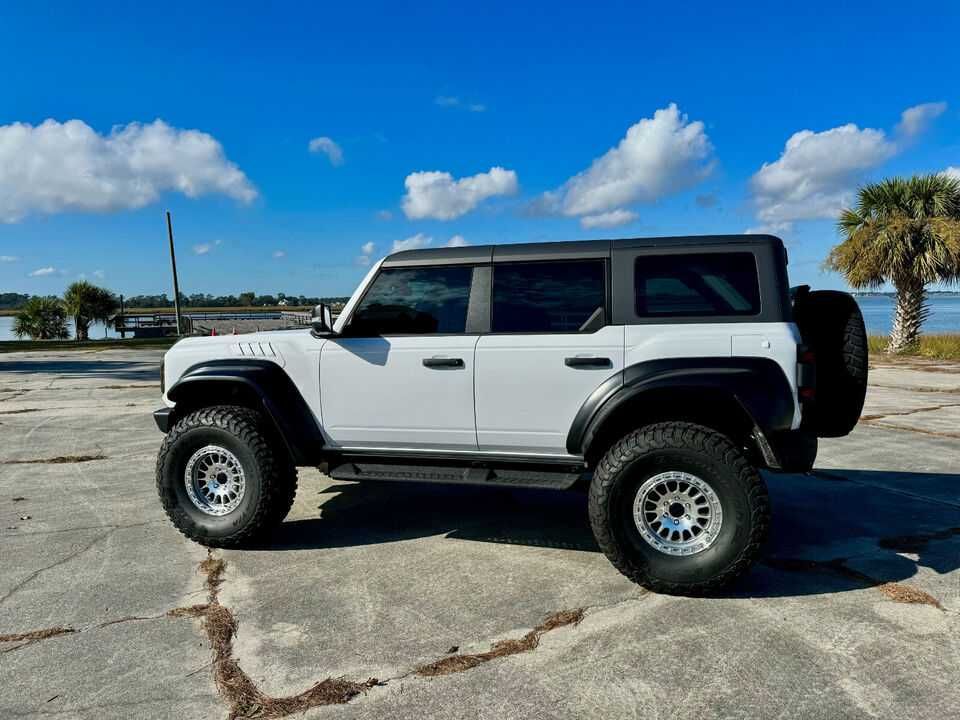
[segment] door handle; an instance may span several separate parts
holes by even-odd
[[[564,362],[567,367],[580,368],[612,368],[612,362],[610,358],[604,357],[566,357]]]
[[[441,368],[445,367],[450,368],[462,368],[466,366],[462,358],[424,358],[422,361],[423,366],[430,368]]]

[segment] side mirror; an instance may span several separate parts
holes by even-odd
[[[313,309],[311,317],[311,325],[314,332],[320,334],[332,332],[333,324],[331,309],[328,305],[321,303]]]

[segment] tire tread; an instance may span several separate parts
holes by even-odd
[[[164,510],[176,528],[187,538],[205,546],[228,548],[240,547],[266,534],[284,520],[292,507],[297,489],[297,471],[284,448],[278,448],[278,442],[265,427],[261,415],[253,409],[240,406],[210,406],[191,412],[178,421],[165,437],[157,458],[156,483]],[[171,449],[190,431],[202,427],[212,427],[224,430],[248,447],[253,455],[260,475],[261,485],[258,502],[250,521],[236,532],[228,536],[212,537],[203,533],[201,528],[192,521],[185,522],[185,515],[171,493],[165,492],[162,481]]]
[[[743,575],[760,555],[768,532],[770,511],[769,497],[763,480],[741,451],[724,435],[706,427],[686,422],[663,422],[636,429],[614,444],[598,463],[591,485],[588,504],[590,521],[597,543],[610,562],[627,578],[655,592],[667,594],[700,596],[713,593]],[[726,567],[707,581],[687,583],[669,582],[653,577],[642,563],[636,563],[615,535],[611,519],[612,497],[616,484],[628,465],[650,452],[665,449],[693,450],[704,455],[712,461],[731,468],[747,494],[751,511],[749,539],[744,547]]]

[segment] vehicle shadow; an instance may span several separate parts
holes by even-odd
[[[722,594],[728,597],[782,597],[847,591],[912,577],[921,565],[943,574],[960,569],[960,474],[835,470],[809,475],[767,475],[774,515],[764,558],[750,574]],[[343,547],[385,543],[439,535],[456,539],[599,552],[588,522],[585,493],[404,483],[343,483],[318,492],[322,517],[285,522],[259,550],[278,550]]]

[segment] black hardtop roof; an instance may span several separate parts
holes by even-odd
[[[407,250],[391,254],[384,261],[384,267],[395,267],[436,264],[441,265],[451,264],[488,263],[495,261],[524,261],[562,259],[568,257],[608,257],[613,249],[649,248],[660,247],[668,248],[724,245],[750,247],[766,246],[783,247],[782,241],[775,236],[758,234],[741,234],[737,235],[716,235],[639,238],[489,245]]]

